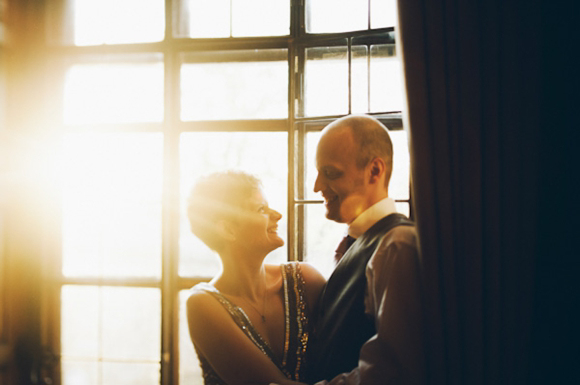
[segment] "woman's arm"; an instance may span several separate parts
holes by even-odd
[[[229,384],[268,384],[274,382],[280,384],[297,384],[287,378],[277,367],[248,337],[238,326],[221,304],[208,293],[196,292],[187,299],[187,316],[191,340],[209,362],[212,367],[221,378]]]

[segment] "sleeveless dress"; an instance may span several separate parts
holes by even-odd
[[[258,332],[242,308],[237,306],[229,300],[215,288],[207,283],[201,283],[194,286],[191,291],[204,291],[216,298],[246,335],[290,380],[300,381],[304,377],[303,372],[309,336],[309,316],[304,293],[304,281],[298,262],[292,262],[280,265],[283,280],[285,329],[283,358],[281,362],[276,358],[271,348]],[[221,385],[226,384],[218,375],[200,351],[194,346],[196,350],[202,371],[205,385]]]

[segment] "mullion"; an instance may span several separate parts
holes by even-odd
[[[176,286],[179,226],[179,198],[172,192],[179,191],[179,131],[175,129],[174,123],[179,120],[179,65],[176,52],[167,46],[164,55],[164,85],[165,89],[164,98],[163,153],[163,183],[162,226],[162,284],[161,288],[162,308],[161,339],[160,363],[161,371],[160,381],[162,385],[168,385],[173,384],[178,376],[174,359],[171,358],[177,350],[178,345],[176,323],[178,304],[176,300]],[[171,0],[166,0],[167,8],[171,7]],[[173,31],[172,27],[166,31]]]

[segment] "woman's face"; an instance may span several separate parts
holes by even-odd
[[[282,216],[279,212],[269,208],[268,203],[261,189],[255,189],[248,198],[238,221],[237,232],[242,245],[264,251],[268,253],[271,251],[284,245],[283,239],[279,237],[277,232],[278,228],[278,223]]]

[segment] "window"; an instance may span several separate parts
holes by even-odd
[[[325,219],[320,197],[312,192],[315,175],[313,156],[320,130],[335,118],[351,113],[371,113],[391,128],[396,157],[391,192],[402,212],[409,213],[408,150],[400,116],[403,102],[400,65],[395,46],[395,1],[385,0],[329,1],[205,0],[67,0],[50,3],[52,25],[49,42],[57,94],[50,102],[60,112],[55,123],[59,131],[61,198],[58,260],[51,300],[58,311],[51,315],[47,343],[61,358],[56,384],[202,384],[201,373],[189,338],[183,304],[190,286],[210,278],[219,270],[219,258],[190,233],[185,213],[185,200],[195,178],[214,171],[235,168],[252,172],[262,179],[271,206],[284,214],[279,228],[287,244],[267,257],[269,261],[308,260],[328,275],[332,268],[331,253],[346,228]]]

